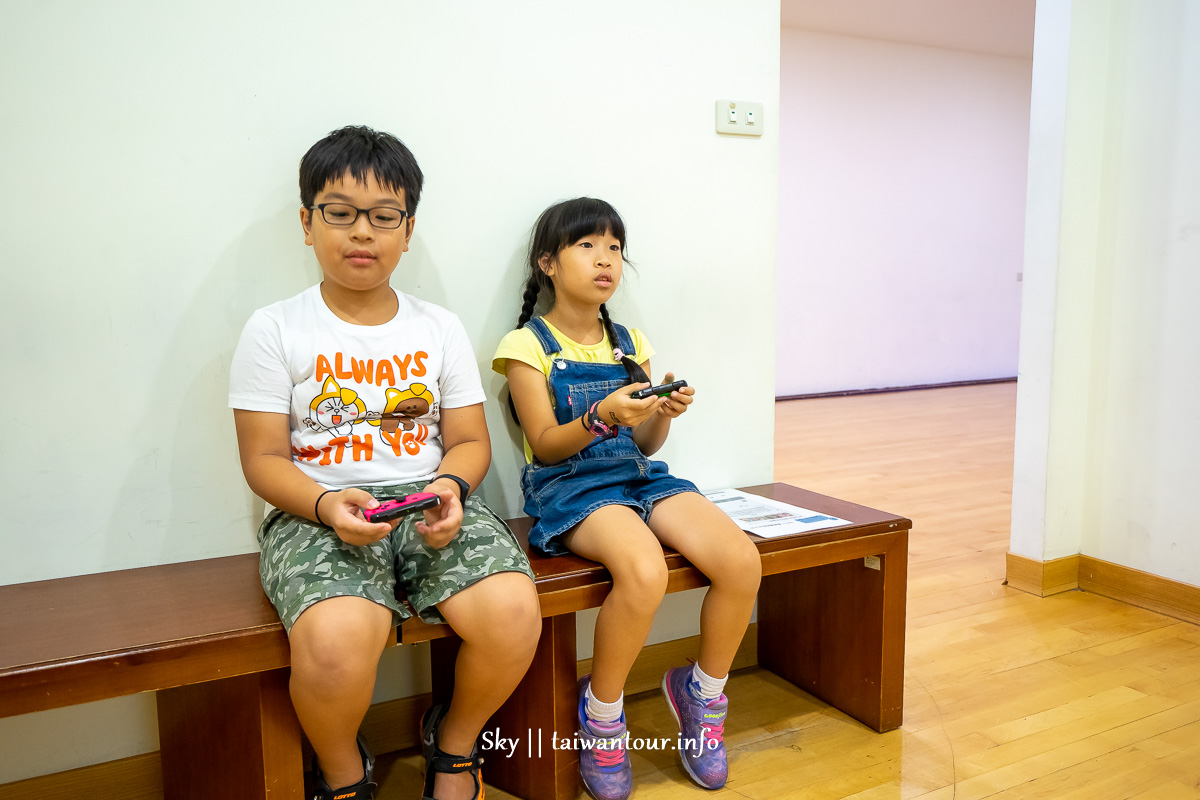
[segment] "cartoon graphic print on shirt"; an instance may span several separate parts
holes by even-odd
[[[364,421],[365,405],[354,390],[341,388],[333,378],[329,376],[323,385],[322,392],[309,404],[310,414],[302,422],[312,430],[331,432],[342,436],[350,434],[354,424]]]
[[[307,461],[319,461],[320,465],[341,464],[348,453],[353,461],[371,461],[375,453],[372,433],[354,434],[354,426],[364,422],[379,429],[378,436],[396,457],[418,455],[429,439],[431,425],[436,425],[439,415],[439,404],[429,386],[420,382],[396,386],[395,371],[403,381],[410,374],[416,377],[425,375],[426,352],[419,351],[413,355],[360,362],[357,358],[344,359],[342,353],[335,353],[332,362],[324,355],[317,355],[315,378],[324,380],[320,392],[308,405],[308,415],[301,420],[304,426],[318,434],[327,432],[331,437],[325,446],[315,443],[293,449],[294,456]],[[368,410],[361,391],[369,398],[377,396],[378,388],[384,388],[383,411]],[[349,361],[352,369],[342,370],[344,361]],[[354,384],[359,391],[349,388],[346,384]]]
[[[420,452],[420,447],[427,441],[429,429],[427,424],[421,424],[422,417],[428,422],[437,420],[438,406],[431,391],[423,383],[413,383],[405,390],[390,388],[385,390],[385,409],[383,414],[369,420],[369,424],[381,426],[380,437],[389,444],[398,458],[404,452],[414,455]]]
[[[383,432],[394,434],[399,426],[408,431],[414,430],[415,420],[427,414],[431,414],[436,417],[438,409],[432,393],[423,383],[413,383],[404,391],[389,387],[385,392],[386,405],[380,420],[370,419],[370,425],[381,425]]]

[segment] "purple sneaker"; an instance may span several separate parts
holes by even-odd
[[[579,740],[579,770],[586,790],[597,800],[625,800],[629,797],[632,786],[632,769],[627,750],[627,731],[623,712],[619,721],[608,723],[595,721],[586,716],[586,690],[591,681],[589,675],[579,680],[579,695],[578,716],[580,729],[577,735]]]
[[[666,671],[662,683],[662,689],[680,731],[678,750],[683,767],[696,784],[708,789],[718,789],[725,785],[728,774],[726,750],[723,739],[724,725],[728,709],[728,701],[724,694],[713,700],[704,701],[698,697],[698,684],[692,680],[692,666],[683,666]]]

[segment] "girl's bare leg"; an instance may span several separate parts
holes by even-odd
[[[630,668],[643,647],[656,611],[665,593],[667,572],[662,550],[658,541],[635,511],[626,506],[605,506],[590,515],[563,539],[565,546],[578,555],[604,564],[613,577],[613,589],[600,607],[595,630],[591,685],[593,695],[602,702],[616,702],[623,690]]]
[[[750,620],[761,578],[761,563],[758,550],[742,530],[710,501],[695,492],[684,492],[664,499],[655,504],[648,526],[662,543],[678,551],[710,579],[711,585],[703,601],[700,621],[701,635],[699,665],[705,674],[719,679],[727,675]]]

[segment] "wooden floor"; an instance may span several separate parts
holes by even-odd
[[[776,406],[776,479],[906,516],[915,521],[910,551],[904,726],[899,730],[879,735],[758,668],[735,673],[727,690],[732,702],[726,740],[730,749],[731,779],[723,792],[705,793],[687,781],[668,750],[634,751],[635,799],[754,798],[1060,798],[1095,800],[1135,798],[1200,798],[1200,628],[1078,590],[1044,599],[1009,589],[1003,584],[1011,499],[1015,383],[984,386],[785,402]],[[380,759],[381,800],[417,797],[420,790],[420,754],[411,750]],[[672,736],[673,722],[657,692],[632,697],[627,704],[631,736],[646,739]],[[511,797],[489,788],[488,797]]]

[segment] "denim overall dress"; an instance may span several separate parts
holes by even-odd
[[[621,425],[616,436],[598,437],[579,452],[558,463],[546,466],[535,458],[521,473],[525,515],[537,519],[529,535],[530,545],[545,555],[560,555],[568,552],[558,539],[593,512],[606,505],[629,505],[647,521],[656,501],[684,491],[699,491],[693,483],[670,475],[666,463],[647,459],[634,442],[632,429]],[[593,404],[630,382],[623,364],[613,364],[570,361],[562,357],[560,345],[540,316],[526,323],[553,362],[547,382],[558,424],[566,424],[581,417]],[[621,351],[634,358],[633,339],[625,327],[613,323]]]

